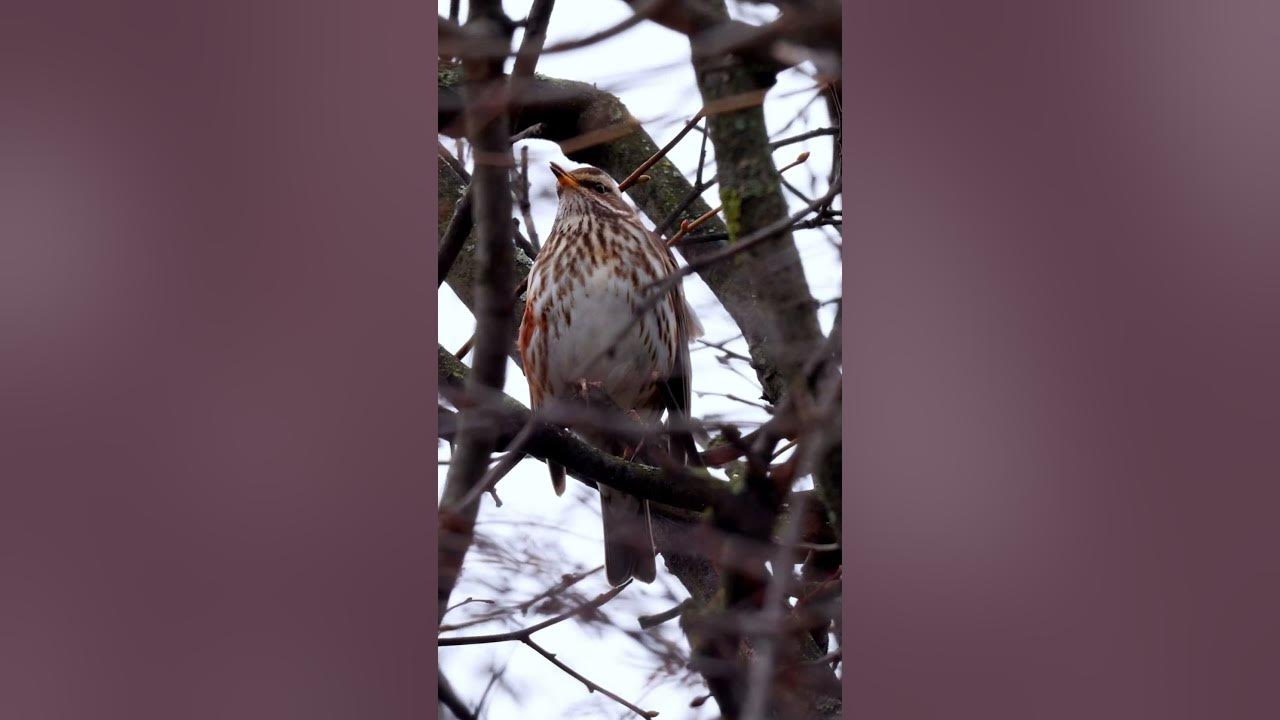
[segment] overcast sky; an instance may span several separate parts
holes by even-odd
[[[538,73],[591,83],[618,96],[660,146],[701,108],[685,37],[652,23],[644,23],[593,47],[541,57]],[[531,544],[541,552],[561,557],[566,570],[592,568],[604,562],[597,494],[570,479],[565,497],[554,496],[544,463],[525,459],[498,485],[501,509],[486,495],[482,502],[478,531],[515,550]],[[504,679],[513,685],[514,696],[493,690],[485,704],[487,718],[617,718],[635,715],[604,697],[588,694],[583,686],[520,643],[441,648],[441,666],[464,700],[475,705],[495,667],[506,666]],[[653,657],[629,638],[612,631],[599,635],[570,620],[536,634],[535,639],[574,669],[643,708],[660,712],[663,719],[716,717],[714,700],[696,710],[688,703],[706,689],[674,685],[661,678],[650,684]],[[749,366],[737,362],[737,373],[717,362],[715,350],[694,350],[693,414],[698,417],[719,416],[755,424],[768,417],[763,411],[707,392],[758,399],[759,387]],[[808,105],[808,116],[794,119],[813,97],[814,81],[798,70],[783,72],[764,105],[770,132],[790,135],[831,124],[821,99]],[[617,23],[632,12],[621,0],[556,0],[546,44],[575,39]],[[840,252],[817,230],[797,232],[796,240],[813,297],[822,302],[840,294]],[[686,596],[681,586],[664,572],[659,559],[659,579],[654,585],[634,584],[604,610],[614,622],[634,628],[636,614],[664,611]],[[549,141],[526,141],[530,155],[531,199],[538,236],[545,239],[555,215],[554,181],[547,167],[549,160],[576,167]],[[812,152],[807,165],[788,171],[787,179],[811,196],[822,193],[831,160],[829,137],[780,149],[774,156],[778,167],[791,162],[803,149]],[[496,597],[477,579],[488,570],[470,554],[451,603],[471,596],[509,603],[527,599],[559,580],[556,576],[523,577],[517,597]],[[712,341],[735,337],[736,327],[696,275],[685,281],[685,289]],[[454,351],[472,334],[474,318],[446,286],[441,287],[439,310],[439,341]],[[691,178],[696,170],[700,137],[692,132],[668,156]],[[491,622],[449,634],[456,635],[508,630],[544,619],[531,613],[510,623]],[[508,368],[506,392],[527,404],[529,395],[521,371],[512,362]],[[774,16],[771,6],[731,4],[733,15],[756,23]],[[601,572],[579,583],[588,598],[609,589]],[[489,607],[474,603],[451,612],[444,622],[456,623]],[[529,2],[504,2],[507,14],[516,20],[527,15]],[[672,621],[657,630],[685,647],[679,628]],[[836,311],[829,304],[820,312],[824,332],[829,331]],[[705,197],[713,207],[720,202],[714,186]],[[448,0],[438,0],[440,15],[448,15]],[[439,467],[439,484],[442,489],[448,467]],[[448,459],[448,446],[440,444],[440,459]],[[804,205],[788,194],[793,211]],[[729,346],[745,354],[745,342]],[[810,186],[810,170],[818,183]],[[453,140],[441,138],[450,149]]]

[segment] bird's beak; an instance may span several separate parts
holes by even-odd
[[[579,184],[574,177],[554,162],[549,163],[551,171],[556,177],[560,187],[579,187]]]

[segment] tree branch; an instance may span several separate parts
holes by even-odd
[[[438,698],[459,720],[476,720],[476,717],[465,704],[441,671],[438,675]]]
[[[541,630],[590,611],[599,608],[614,598],[631,583],[629,582],[616,586],[592,600],[573,609],[542,622],[522,629],[502,633],[446,638],[438,638],[437,643],[440,647],[493,643],[524,639]]]
[[[507,117],[504,113],[481,117],[475,98],[504,83],[501,61],[469,60],[465,63],[468,137],[476,151],[476,168],[470,187],[476,226],[477,264],[483,270],[476,283],[477,336],[473,370],[467,389],[474,396],[503,387],[513,322],[511,297],[514,285],[512,280],[511,201],[505,168],[485,160],[504,150],[509,154]],[[438,623],[443,616],[473,536],[478,503],[462,503],[483,476],[496,443],[496,428],[486,407],[461,408],[459,435],[440,502],[439,527]],[[500,0],[472,0],[466,29],[510,44],[511,24],[502,12]]]
[[[626,461],[599,451],[568,431],[538,423],[523,448],[529,455],[563,465],[574,476],[589,482],[604,484],[628,494],[678,508],[699,511],[714,506],[728,495],[727,485],[706,475],[690,471],[680,474]],[[517,401],[504,394],[493,391],[485,395],[469,396],[478,405],[486,405],[491,409],[488,417],[493,424],[497,443],[510,442],[529,422],[531,412]],[[467,379],[471,372],[443,347],[438,347],[438,373],[441,387],[451,387],[455,390],[469,389]]]
[[[477,282],[483,277],[484,273],[478,261],[476,238],[473,231],[465,239],[444,280],[474,316],[478,311],[476,296]],[[439,216],[438,232],[443,236],[447,231],[451,209],[460,202],[466,192],[466,185],[449,161],[452,157],[442,155],[438,165],[438,194]],[[524,283],[532,267],[532,260],[523,253],[513,253],[511,269],[517,287]],[[509,343],[509,356],[520,366],[520,358],[514,344],[515,331],[513,327]],[[514,318],[523,315],[524,301],[517,296],[513,311]]]
[[[659,714],[655,711],[646,711],[636,706],[615,693],[590,680],[556,658],[555,654],[551,653],[530,638],[522,638],[522,642],[534,650],[563,671],[584,684],[589,692],[599,692],[607,697],[624,706],[642,718],[653,718]]]

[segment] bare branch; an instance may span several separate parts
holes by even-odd
[[[770,149],[775,150],[781,147],[818,137],[827,136],[834,136],[840,134],[840,129],[836,127],[828,127],[826,128],[820,128],[770,142],[768,145]],[[832,157],[838,160],[838,155]]]
[[[438,254],[438,286],[444,283],[463,248],[464,244],[472,230],[473,225],[472,202],[472,194],[468,189],[457,204],[453,215],[445,231],[441,236]]]
[[[652,711],[645,711],[605,688],[583,676],[558,659],[555,655],[533,641],[531,636],[537,632],[572,618],[598,609],[618,595],[630,585],[628,581],[571,610],[531,626],[510,632],[450,638],[438,638],[437,643],[439,647],[495,643],[513,641],[520,641],[536,651],[559,668],[584,684],[590,692],[598,692],[610,698],[644,718],[653,718],[659,713]],[[446,686],[442,682],[441,689]]]
[[[519,168],[514,182],[516,198],[529,238],[533,253],[531,259],[536,258],[536,254],[542,250],[533,218],[529,193],[528,158],[528,146],[521,147]]]
[[[599,451],[566,430],[540,424],[527,441],[526,451],[531,455],[563,465],[576,477],[592,483],[602,483],[628,494],[678,508],[699,511],[716,505],[728,495],[727,484],[709,476],[691,471],[677,472],[631,463]],[[512,438],[528,423],[531,412],[517,401],[496,391],[470,396],[470,401],[490,407],[488,417],[499,441]],[[450,386],[461,391],[466,385],[470,371],[440,346],[438,352],[439,381],[442,389]]]
[[[459,720],[476,720],[476,715],[470,710],[441,671],[438,675],[438,698]]]
[[[536,651],[559,668],[585,685],[589,692],[599,692],[603,695],[626,707],[634,713],[643,718],[653,718],[659,714],[655,711],[646,711],[631,703],[611,691],[588,679],[556,658],[555,654],[551,653],[539,645],[530,638],[522,638],[522,642]]]
[[[535,69],[539,56],[543,51],[547,27],[554,4],[554,0],[534,0],[524,27],[524,34],[515,61],[512,72],[512,81],[531,76]]]
[[[577,616],[599,608],[614,598],[630,584],[629,580],[628,582],[613,588],[590,601],[571,610],[529,627],[509,632],[483,635],[447,638],[438,638],[437,642],[440,647],[492,643],[526,639],[533,634],[546,628]]]
[[[554,596],[571,587],[582,580],[602,570],[605,566],[599,565],[592,569],[577,573],[565,575],[560,582],[526,601],[516,606],[525,614],[531,608],[540,601]]]
[[[467,391],[476,394],[503,387],[512,328],[512,282],[511,201],[505,169],[484,159],[503,150],[510,154],[508,123],[505,113],[482,119],[468,111],[468,135],[476,152],[476,171],[470,186],[477,231],[477,261],[483,272],[476,284],[477,338],[473,370]],[[438,621],[442,618],[474,533],[477,504],[461,504],[486,471],[488,459],[496,444],[497,434],[486,407],[461,408],[459,436],[440,502],[438,600]],[[511,28],[498,0],[472,1],[467,27],[510,43]],[[495,84],[505,84],[501,62],[468,60],[465,64],[467,83],[464,90],[469,100]]]
[[[469,184],[471,179],[469,173],[460,161],[451,153],[447,149],[442,143],[438,141],[438,154],[439,158],[446,162],[449,166],[460,179],[461,183],[465,184]]]
[[[663,612],[639,617],[638,622],[641,628],[648,629],[655,627],[677,617],[690,604],[690,600],[685,600],[679,604]]]
[[[494,600],[480,599],[469,597],[464,600],[449,607],[445,611],[446,614],[451,611],[459,607],[474,603],[494,604]]]
[[[617,35],[652,17],[676,0],[637,0],[634,14],[610,27],[573,40],[565,41],[541,48],[540,54],[550,54],[578,49],[590,46]],[[478,45],[462,33],[442,31],[440,35],[440,54],[455,57],[489,57],[493,58],[518,57],[518,53],[511,53],[509,49],[488,45]],[[532,23],[533,14],[531,11],[529,23]],[[447,24],[442,22],[440,27],[445,28]]]
[[[634,184],[639,177],[660,160],[704,117],[704,110],[699,110],[672,139],[664,146],[642,163],[618,184],[618,191],[625,191]]]

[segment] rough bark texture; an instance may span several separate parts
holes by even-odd
[[[700,53],[695,35],[691,39],[695,72],[704,107],[718,109],[708,117],[708,132],[715,153],[721,198],[730,245],[749,233],[782,221],[789,216],[777,167],[768,148],[769,140],[762,102],[744,104],[741,99],[761,96],[774,82],[773,67],[739,55]],[[788,231],[771,242],[742,252],[734,257],[736,275],[755,293],[757,305],[769,310],[757,317],[751,333],[744,332],[750,345],[760,344],[771,349],[773,376],[760,376],[768,399],[778,403],[786,394],[810,392],[804,373],[824,341],[793,238]],[[770,718],[828,718],[838,716],[841,706],[839,685],[831,683],[825,668],[805,663],[821,656],[822,650],[808,633],[787,632],[763,639],[780,661],[765,670],[771,681],[766,702]],[[750,463],[745,485],[730,514],[717,513],[716,523],[758,541],[769,536],[781,506],[778,489],[766,474],[767,459]],[[731,613],[767,612],[763,561],[742,554],[741,561],[756,563],[755,573],[727,573],[724,580],[721,611]],[[730,693],[728,704],[717,694],[722,709],[732,718],[746,702],[746,690],[739,685],[721,690]],[[729,19],[724,0],[703,0],[696,4],[720,23]],[[723,657],[725,640],[711,639],[702,641]],[[765,459],[775,446],[771,441],[763,446]],[[738,640],[730,633],[728,643]]]
[[[771,242],[735,256],[735,274],[755,295],[754,304],[769,310],[761,314],[747,339],[750,345],[763,344],[771,350],[773,376],[762,378],[769,401],[778,403],[789,383],[795,380],[823,338],[817,320],[815,303],[809,292],[794,240],[789,231]],[[708,129],[717,164],[720,194],[730,245],[739,237],[788,217],[788,210],[782,191],[779,174],[768,147],[769,139],[762,103],[754,103],[739,109],[712,114],[708,120]],[[714,107],[767,90],[774,82],[771,70],[730,55],[702,57],[694,56],[694,68],[705,107]],[[700,3],[720,18],[729,18],[723,1]]]
[[[477,252],[475,232],[468,236],[445,281],[462,302],[474,313],[476,309],[476,298],[475,289],[480,267],[477,262]],[[442,235],[449,222],[454,208],[464,194],[466,187],[464,180],[442,159],[438,159],[438,199],[439,203],[438,230]],[[513,280],[517,286],[524,281],[532,267],[532,261],[523,253],[512,253]],[[514,307],[515,317],[520,317],[523,312],[523,296]]]
[[[595,449],[569,431],[549,426],[544,426],[537,429],[523,446],[521,451],[543,460],[550,459],[566,467],[572,475],[583,480],[602,483],[626,493],[686,510],[699,511],[717,504],[728,494],[727,484],[709,477],[693,475],[682,477],[649,466],[628,462]],[[510,396],[494,391],[489,394],[495,445],[500,448],[511,441],[529,421],[532,412]],[[441,387],[460,391],[465,389],[473,372],[442,347],[438,347],[438,379]],[[445,437],[452,437],[452,432],[446,425],[441,428]]]

